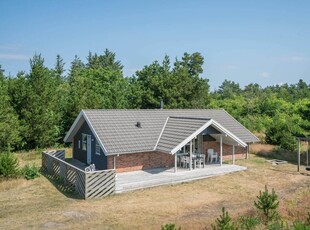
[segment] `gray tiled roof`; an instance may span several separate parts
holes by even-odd
[[[105,147],[108,155],[123,153],[149,151],[154,150],[159,137],[168,118],[172,119],[172,123],[167,122],[167,128],[170,128],[176,121],[172,117],[210,118],[216,121],[236,136],[246,143],[251,142],[257,142],[258,140],[253,134],[238,122],[224,110],[220,109],[196,110],[186,109],[188,110],[167,110],[162,110],[84,110],[84,112],[96,133]],[[172,144],[164,145],[164,139],[158,143],[158,147],[165,149],[170,148]],[[138,120],[141,124],[141,129],[136,126]],[[169,138],[165,134],[162,138]]]
[[[192,134],[202,126],[208,121],[211,119],[194,119],[182,117],[169,117],[168,119],[165,127],[158,143],[156,149],[160,151],[169,152],[188,137]]]

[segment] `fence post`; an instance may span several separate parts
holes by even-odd
[[[84,199],[88,199],[105,196],[111,194],[115,193],[115,170],[106,170],[90,172],[88,173],[76,167],[61,159],[64,157],[64,151],[51,151],[42,154],[42,166],[52,177],[58,176],[63,179],[63,184],[68,185],[72,188]]]
[[[48,156],[47,159],[47,169],[48,173],[52,174],[52,158],[47,155]]]
[[[67,175],[66,170],[66,166],[63,162],[59,162],[60,172],[60,176],[63,180],[65,184],[66,182],[66,173]]]

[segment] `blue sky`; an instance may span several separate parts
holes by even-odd
[[[24,1],[8,0],[0,0],[0,63],[6,74],[15,75],[20,69],[29,72],[29,59],[36,53],[41,53],[45,60],[46,66],[53,68],[57,54],[61,55],[66,63],[66,69],[70,68],[70,63],[77,54],[84,62],[89,51],[100,54],[107,48],[115,53],[124,66],[124,76],[131,76],[135,71],[140,69],[156,60],[161,61],[166,53],[173,60],[177,57],[181,57],[184,52],[199,52],[204,56],[205,60],[203,77],[210,79],[211,90],[215,89],[226,79],[238,82],[242,87],[250,83],[257,83],[263,86],[285,83],[297,83],[300,78],[310,84],[310,1],[273,0],[252,1],[248,0],[218,1],[179,0],[135,1],[102,1],[89,0],[81,1],[31,0]]]

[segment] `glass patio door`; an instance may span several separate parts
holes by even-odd
[[[91,164],[91,135],[87,135],[87,163],[90,164]]]

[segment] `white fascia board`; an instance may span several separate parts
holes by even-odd
[[[163,127],[160,134],[158,139],[155,145],[154,150],[155,151],[159,142],[162,135],[166,126],[169,119],[169,118],[168,116]]]
[[[107,151],[98,135],[97,134],[91,123],[88,118],[86,114],[86,113],[83,112],[83,110],[82,110],[85,120],[90,128],[92,132],[95,136],[96,139],[99,143],[105,155],[106,157],[107,155]]]
[[[171,154],[175,154],[178,151],[191,140],[196,136],[199,134],[209,126],[212,124],[212,119],[211,119],[198,129],[192,134],[183,141],[173,149],[171,150]]]
[[[246,128],[243,126],[245,125],[243,125],[230,114],[224,109],[222,110],[229,116],[237,123],[248,131],[257,141],[258,142],[261,140],[257,137],[251,132]],[[256,142],[252,142],[250,143],[254,143]]]
[[[74,122],[67,133],[63,140],[65,142],[71,142],[68,140],[71,134],[74,130],[77,124],[83,115],[84,111],[83,113],[83,109],[79,114],[77,118],[76,118]]]
[[[188,137],[173,149],[171,150],[171,154],[174,154],[179,150],[191,140],[196,136],[202,132],[204,130],[211,125],[213,125],[223,133],[226,134],[243,147],[246,147],[247,145],[246,143],[241,140],[225,128],[218,123],[212,119],[210,119],[210,120]]]
[[[248,145],[240,139],[225,128],[219,124],[219,123],[214,120],[212,120],[212,124],[222,132],[226,134],[234,140],[243,147],[245,147]]]

